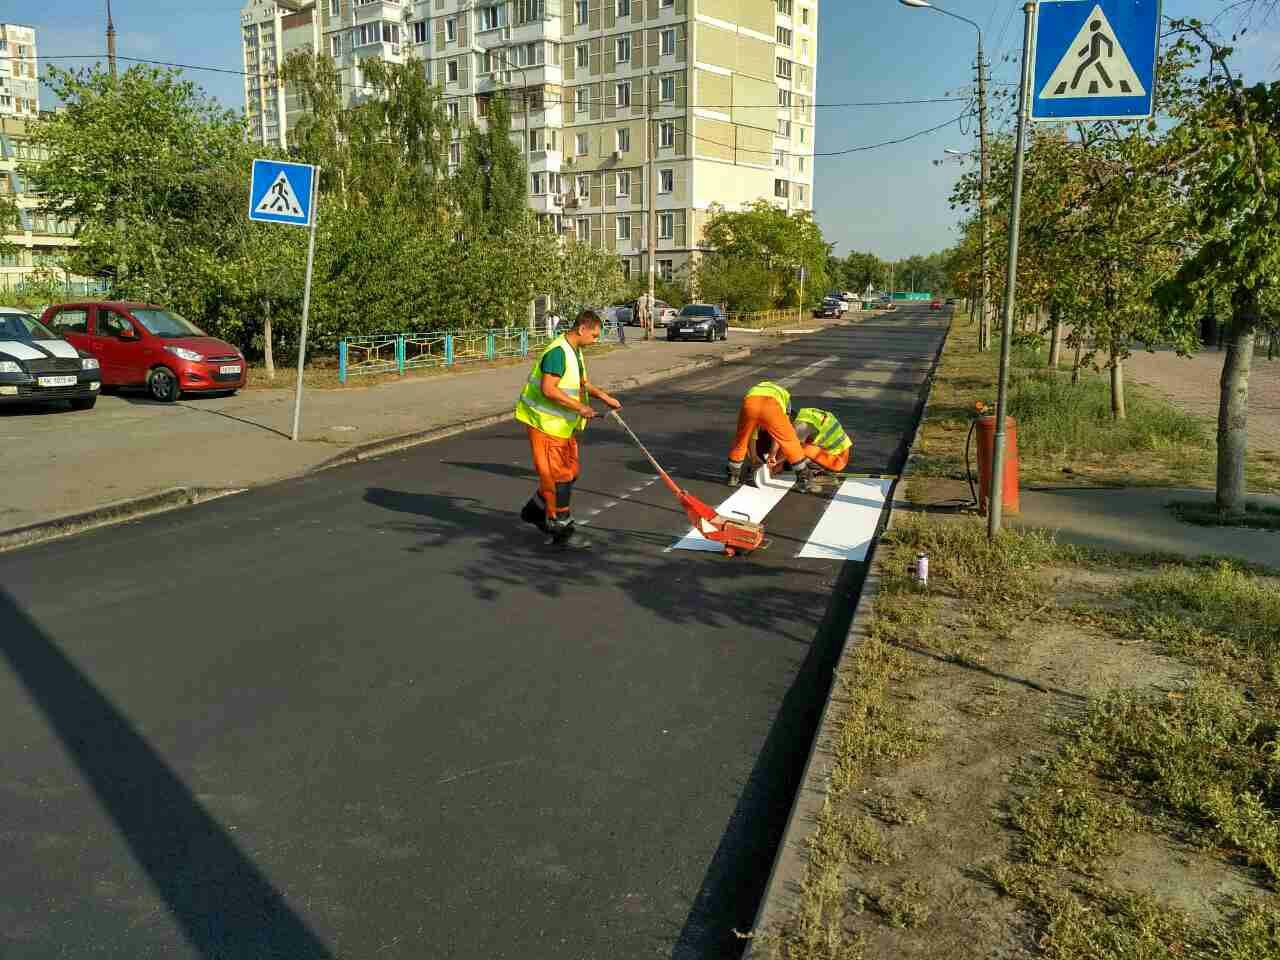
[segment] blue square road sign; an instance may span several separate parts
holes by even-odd
[[[313,165],[256,159],[252,163],[249,211],[249,220],[304,226],[311,226],[313,217],[313,187],[316,169]]]
[[[1031,119],[1035,121],[1120,120],[1146,119],[1152,115],[1158,52],[1161,0],[1041,0],[1037,5],[1033,44]]]

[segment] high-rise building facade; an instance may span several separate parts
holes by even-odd
[[[251,0],[242,13],[247,111],[255,139],[285,145],[291,110],[282,87],[257,83],[257,74],[270,75],[290,50],[307,44],[334,57],[348,99],[360,89],[359,61],[366,57],[421,61],[430,81],[440,87],[454,130],[449,159],[458,164],[467,123],[484,123],[492,97],[504,90],[513,107],[513,135],[528,157],[530,206],[562,233],[620,254],[632,277],[647,272],[650,182],[653,177],[657,270],[667,278],[679,273],[696,250],[712,203],[732,209],[763,198],[792,210],[812,208],[818,0],[405,0]]]
[[[39,112],[37,45],[35,28],[16,24],[0,23],[0,116],[37,117]]]

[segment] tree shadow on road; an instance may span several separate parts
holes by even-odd
[[[282,960],[329,960],[334,956],[291,908],[280,893],[126,717],[4,591],[0,589],[0,653],[57,736],[189,942],[207,960],[278,958]]]

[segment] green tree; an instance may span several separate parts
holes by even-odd
[[[499,92],[489,100],[486,128],[482,130],[473,122],[466,133],[462,162],[452,182],[456,208],[460,211],[465,232],[473,236],[482,234],[499,235],[526,223],[526,168],[522,153],[511,140],[511,111],[505,95]]]
[[[794,305],[798,301],[801,267],[807,272],[804,286],[806,305],[818,301],[826,289],[829,249],[810,211],[797,211],[790,214],[768,201],[759,200],[740,211],[729,211],[718,205],[712,205],[703,233],[703,247],[707,252],[696,269],[696,285],[702,298],[726,303],[734,310],[753,310]]]
[[[1160,304],[1172,315],[1194,319],[1213,289],[1230,291],[1231,317],[1227,326],[1219,408],[1216,498],[1220,511],[1236,515],[1244,510],[1249,375],[1257,333],[1263,322],[1261,303],[1270,296],[1280,275],[1280,82],[1244,84],[1230,70],[1230,46],[1217,42],[1199,20],[1176,21],[1174,26],[1199,40],[1210,68],[1170,136],[1170,149],[1182,172],[1180,187],[1186,191],[1185,226],[1192,240],[1189,255],[1158,291]]]

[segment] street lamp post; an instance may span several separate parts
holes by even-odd
[[[979,194],[981,291],[979,305],[979,350],[987,350],[990,346],[990,316],[988,308],[990,297],[990,283],[988,265],[989,227],[989,214],[987,190],[989,175],[989,160],[987,146],[987,105],[986,74],[981,27],[975,21],[936,6],[927,0],[898,0],[905,6],[921,9],[930,9],[971,25],[977,33],[977,72],[979,111],[979,151],[980,169]]]

